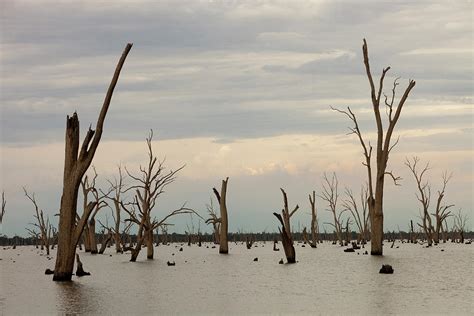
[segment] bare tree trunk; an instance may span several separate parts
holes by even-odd
[[[220,194],[214,187],[213,190],[214,194],[215,194],[220,206],[220,225],[219,246],[219,254],[228,254],[228,220],[226,200],[226,196],[228,180],[228,176],[225,180],[222,180],[221,190]]]
[[[91,254],[97,254],[98,252],[96,237],[95,228],[95,219],[92,217],[89,222],[89,234],[90,246],[90,250]]]
[[[154,251],[153,234],[153,230],[149,229],[147,229],[145,233],[146,235],[147,254],[147,259],[153,259],[154,255]]]
[[[357,135],[364,151],[365,162],[363,163],[367,169],[369,193],[368,203],[371,220],[371,255],[383,255],[383,201],[384,181],[385,175],[390,175],[396,186],[400,177],[395,177],[392,172],[386,170],[390,152],[398,144],[398,139],[391,145],[391,139],[396,125],[401,114],[402,109],[412,89],[416,84],[414,80],[410,80],[405,92],[394,107],[396,89],[399,84],[396,78],[393,84],[392,93],[390,97],[384,95],[384,99],[385,108],[388,118],[388,128],[384,131],[380,108],[380,104],[385,76],[391,67],[383,68],[379,82],[379,86],[377,90],[376,89],[370,68],[367,43],[364,38],[363,48],[364,63],[370,86],[372,104],[377,128],[376,163],[375,191],[374,193],[373,172],[371,162],[373,148],[370,144],[366,145],[358,125],[356,117],[349,107],[347,111],[336,110],[348,116],[355,125],[351,129],[352,133]]]
[[[282,215],[275,212],[273,213],[275,217],[279,220],[282,226],[281,229],[279,228],[280,233],[282,240],[282,242],[287,260],[288,263],[296,263],[296,255],[291,232],[290,219],[293,214],[300,208],[297,204],[291,213],[289,212],[288,201],[286,193],[283,189],[280,189],[283,195],[284,203],[284,207],[282,210]]]
[[[80,141],[79,136],[79,120],[76,113],[67,118],[65,149],[65,158],[63,182],[63,189],[60,207],[58,242],[58,247],[53,279],[55,281],[70,281],[71,279],[74,266],[76,247],[83,230],[84,226],[87,222],[90,214],[95,206],[95,202],[91,202],[85,210],[83,215],[76,226],[77,204],[78,192],[81,180],[91,163],[96,151],[102,135],[103,125],[110,103],[111,99],[123,65],[132,45],[128,43],[120,59],[105,98],[97,123],[96,130],[89,129],[79,152],[79,145]]]
[[[99,250],[99,254],[103,254],[104,253],[106,248],[107,248],[109,242],[111,241],[113,236],[111,232],[108,232],[106,236],[103,236],[103,240],[102,240],[100,249]]]
[[[317,212],[315,202],[315,197],[316,195],[314,190],[313,189],[312,195],[313,196],[309,195],[309,200],[311,207],[311,213],[312,217],[311,224],[311,242],[307,243],[313,248],[317,248],[317,239],[318,229]]]

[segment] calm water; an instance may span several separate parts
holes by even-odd
[[[474,285],[473,280],[473,249],[472,245],[444,244],[427,249],[418,245],[396,244],[399,248],[385,248],[386,255],[382,258],[353,253],[344,253],[340,247],[325,244],[316,249],[297,245],[297,265],[279,265],[277,261],[284,256],[283,250],[274,253],[271,243],[261,244],[248,251],[244,245],[232,245],[228,256],[217,254],[217,249],[183,245],[184,251],[179,252],[175,245],[155,247],[155,260],[145,260],[146,251],[142,251],[140,261],[135,263],[128,262],[129,255],[112,253],[112,248],[108,248],[105,255],[90,255],[79,252],[86,271],[90,271],[92,276],[79,278],[73,277],[74,282],[64,284],[52,282],[52,276],[44,275],[45,268],[54,268],[54,261],[39,255],[35,247],[19,247],[15,249],[0,250],[1,285],[0,306],[2,314],[54,314],[75,313],[121,315],[130,314],[338,314],[416,314],[449,314],[456,315],[473,314]],[[383,263],[391,264],[396,272],[392,275],[382,275],[377,272]],[[166,264],[167,259],[176,261],[176,266],[170,268]],[[258,262],[253,262],[254,257],[258,257]]]

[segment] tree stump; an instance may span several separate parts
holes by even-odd
[[[382,267],[379,271],[380,274],[393,274],[394,270],[393,270],[392,266],[387,264],[388,265],[382,265]]]
[[[83,266],[78,254],[76,254],[77,266],[76,272],[76,276],[80,277],[90,275],[90,273],[83,270]]]

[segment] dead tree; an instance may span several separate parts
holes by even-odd
[[[98,252],[99,254],[103,254],[108,245],[113,238],[114,237],[113,230],[109,227],[108,223],[108,219],[106,215],[106,223],[105,225],[99,221],[98,221],[102,228],[101,234],[102,238],[101,242],[101,246]]]
[[[414,230],[413,224],[413,220],[410,220],[410,243],[416,243],[417,238]]]
[[[23,188],[25,196],[32,202],[35,209],[35,214],[34,216],[37,222],[31,224],[36,227],[40,230],[41,244],[41,248],[46,248],[46,254],[49,255],[50,253],[50,242],[52,230],[52,226],[49,220],[49,216],[47,216],[45,221],[43,210],[38,207],[34,192],[31,196],[27,191],[26,188]]]
[[[2,191],[2,206],[0,214],[0,226],[3,222],[3,218],[6,210],[6,202],[5,193],[6,192]]]
[[[452,174],[448,175],[446,171],[444,171],[442,177],[443,184],[440,191],[438,191],[438,195],[436,203],[435,213],[433,215],[435,216],[436,224],[434,238],[434,243],[439,243],[440,237],[440,232],[443,236],[443,240],[445,241],[443,224],[450,215],[451,217],[451,211],[448,210],[455,205],[442,205],[445,194],[446,187],[448,183],[452,176]]]
[[[350,189],[346,188],[345,190],[346,198],[343,202],[343,207],[351,213],[359,232],[358,236],[358,241],[365,245],[369,237],[369,224],[368,199],[368,192],[367,187],[362,186],[361,189],[360,196],[361,210],[359,208],[353,193]]]
[[[334,223],[327,223],[335,228],[336,235],[337,239],[341,246],[344,244],[342,234],[343,229],[341,224],[342,220],[341,218],[345,210],[343,210],[338,213],[337,208],[337,204],[339,196],[338,189],[338,182],[337,178],[336,173],[333,173],[330,181],[325,172],[324,177],[324,181],[322,187],[322,193],[318,196],[329,204],[326,210],[332,213]]]
[[[468,216],[467,215],[462,213],[462,209],[459,209],[457,213],[455,214],[454,215],[454,221],[453,230],[457,231],[459,235],[459,241],[460,243],[464,243],[464,232],[466,231],[467,225]]]
[[[214,209],[212,198],[210,200],[210,204],[206,204],[206,207],[208,211],[210,217],[204,222],[207,224],[212,224],[213,228],[214,244],[219,244],[220,242],[220,219],[217,215],[215,210]]]
[[[306,228],[303,229],[303,237],[308,244],[313,248],[317,248],[317,247],[319,228],[317,216],[317,211],[315,201],[316,194],[314,190],[313,189],[312,194],[309,195],[309,200],[311,208],[311,213],[312,217],[311,224],[311,240],[308,239],[306,232]]]
[[[121,206],[129,216],[128,220],[138,225],[137,242],[136,246],[132,249],[131,262],[136,261],[143,244],[146,243],[147,251],[147,259],[153,259],[154,254],[153,231],[159,227],[165,224],[167,219],[176,215],[193,213],[199,215],[193,210],[183,206],[167,215],[163,220],[159,221],[151,217],[151,213],[155,206],[158,198],[165,192],[164,190],[167,186],[175,181],[177,173],[185,167],[182,166],[175,170],[166,171],[164,164],[165,160],[159,161],[154,155],[152,145],[153,131],[151,131],[149,136],[146,140],[148,152],[148,162],[146,167],[140,166],[139,170],[139,175],[133,175],[125,168],[128,176],[137,183],[124,190],[125,193],[134,189],[135,193],[133,202],[125,204],[121,201]]]
[[[40,235],[36,230],[28,228],[25,228],[32,239],[34,240],[35,244],[35,248],[38,249],[38,241],[41,240]]]
[[[414,80],[410,80],[407,87],[395,108],[394,107],[395,103],[396,89],[399,84],[398,78],[394,80],[391,96],[384,95],[384,102],[388,119],[388,126],[385,133],[384,132],[380,108],[380,104],[384,81],[386,75],[391,67],[384,68],[379,81],[379,86],[377,91],[374,82],[370,69],[367,44],[364,38],[363,49],[364,63],[370,87],[373,110],[377,127],[376,163],[375,178],[375,188],[371,163],[372,153],[372,146],[364,141],[355,115],[348,106],[347,111],[333,109],[348,116],[355,126],[350,129],[350,134],[356,134],[362,147],[365,160],[363,163],[367,169],[369,194],[368,199],[368,205],[371,223],[371,255],[383,255],[383,196],[385,175],[389,175],[397,186],[400,178],[395,176],[391,171],[387,171],[387,166],[389,155],[393,148],[397,145],[399,138],[392,144],[391,143],[393,132],[401,114],[402,109],[411,91],[416,84]]]
[[[446,187],[452,175],[448,176],[446,172],[443,173],[443,182],[442,189],[438,191],[438,195],[435,208],[435,212],[430,215],[429,210],[431,195],[431,186],[429,182],[424,179],[424,177],[429,169],[429,162],[421,169],[418,168],[419,158],[414,156],[411,160],[406,160],[405,164],[411,171],[416,181],[418,193],[415,195],[422,206],[421,219],[422,217],[422,225],[418,224],[424,230],[428,244],[430,247],[434,241],[435,244],[439,243],[439,237],[443,222],[452,214],[448,209],[455,205],[444,205],[443,202]],[[431,215],[435,216],[436,228],[433,227]]]
[[[218,219],[219,225],[219,254],[228,254],[228,218],[226,200],[227,186],[229,178],[227,176],[226,180],[222,180],[220,195],[216,188],[213,188],[213,191],[220,206],[220,218]]]
[[[114,182],[108,181],[111,187],[110,191],[113,195],[112,196],[104,195],[113,202],[113,207],[114,207],[112,215],[114,219],[115,225],[113,231],[116,253],[122,252],[121,245],[120,227],[121,223],[121,205],[120,207],[121,195],[125,187],[123,180],[124,180],[120,164],[118,168],[119,177],[114,179]]]
[[[431,196],[431,187],[429,183],[423,178],[429,168],[429,162],[419,171],[418,166],[419,158],[414,156],[413,161],[407,159],[405,163],[410,170],[414,176],[417,184],[418,193],[416,193],[416,197],[422,206],[421,213],[422,224],[417,224],[424,230],[428,246],[432,246],[433,240],[434,230],[431,217],[429,213],[429,208]]]
[[[94,209],[96,202],[90,202],[84,210],[83,215],[76,224],[78,190],[82,179],[91,164],[102,135],[105,118],[123,65],[132,46],[129,42],[126,46],[116,68],[99,115],[95,131],[89,128],[79,151],[80,139],[80,134],[79,121],[77,113],[67,117],[65,144],[65,159],[63,181],[63,189],[60,207],[59,220],[58,247],[53,279],[55,281],[70,281],[71,279],[74,266],[76,247],[84,227],[88,220],[90,215]]]
[[[89,220],[84,226],[82,237],[84,241],[85,252],[89,252],[92,254],[97,254],[98,251],[95,232],[96,230],[95,216],[96,216],[99,210],[108,205],[104,200],[106,196],[110,193],[104,193],[101,191],[103,195],[99,195],[99,190],[96,189],[96,180],[98,176],[96,169],[92,167],[93,171],[93,175],[90,179],[87,174],[81,182],[81,186],[83,195],[83,208],[85,211],[90,203],[89,198],[90,194],[95,205],[94,208],[90,216],[89,215]],[[76,221],[79,222],[81,218],[77,213],[76,217]]]
[[[288,263],[296,263],[296,255],[291,232],[290,219],[295,213],[299,208],[298,204],[290,213],[288,205],[288,200],[286,192],[281,188],[281,191],[283,195],[284,207],[281,212],[281,215],[275,212],[273,213],[275,217],[279,220],[282,226],[281,228],[279,227],[280,234],[282,239],[282,242],[287,260]]]

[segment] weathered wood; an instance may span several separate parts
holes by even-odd
[[[79,147],[80,137],[79,133],[80,129],[77,113],[67,117],[66,123],[65,144],[65,157],[63,181],[63,190],[61,200],[59,215],[58,247],[53,281],[70,281],[74,265],[76,247],[84,227],[88,220],[95,206],[96,202],[90,202],[84,210],[83,217],[76,223],[78,190],[82,179],[84,175],[87,171],[93,159],[102,135],[105,118],[111,102],[112,96],[125,60],[132,46],[130,42],[125,48],[115,70],[112,80],[110,84],[99,115],[95,131],[89,128],[79,152]]]
[[[299,208],[298,204],[290,213],[288,205],[288,200],[286,192],[281,188],[282,196],[283,194],[284,207],[281,215],[275,212],[272,214],[277,218],[281,224],[281,228],[279,227],[280,234],[282,239],[283,246],[288,263],[296,263],[296,255],[291,232],[290,220],[291,216],[295,214],[295,213]]]
[[[181,214],[196,214],[200,217],[194,210],[188,208],[184,205],[178,209],[173,211],[159,221],[151,218],[151,213],[155,206],[158,198],[165,192],[164,190],[167,186],[175,181],[177,173],[185,167],[183,166],[175,170],[165,171],[164,160],[160,161],[154,156],[152,145],[153,133],[152,129],[149,136],[146,140],[148,151],[148,162],[146,167],[140,166],[138,175],[133,175],[125,168],[127,174],[135,183],[122,192],[133,190],[135,194],[132,202],[125,204],[120,200],[121,208],[130,216],[126,221],[139,225],[137,236],[137,243],[132,252],[130,261],[136,261],[139,253],[141,251],[142,245],[146,245],[147,249],[147,259],[153,259],[154,254],[153,231],[158,228],[168,224],[166,222],[170,217]]]
[[[216,188],[213,188],[213,191],[220,206],[219,233],[219,254],[228,254],[228,224],[227,203],[226,205],[227,197],[227,186],[229,178],[227,176],[226,180],[222,180],[220,195]]]
[[[76,276],[80,277],[90,275],[90,273],[83,270],[83,265],[78,254],[76,254],[77,261]]]
[[[385,175],[389,175],[397,186],[400,178],[393,175],[392,171],[387,171],[387,165],[390,152],[398,143],[398,139],[391,145],[391,140],[393,132],[401,114],[402,109],[411,91],[417,82],[410,80],[406,89],[396,105],[395,102],[396,89],[399,84],[398,78],[394,80],[391,96],[384,95],[384,102],[388,119],[388,126],[385,132],[384,132],[380,108],[380,104],[385,76],[391,67],[384,68],[380,77],[378,89],[376,90],[369,63],[368,49],[366,40],[364,38],[362,50],[365,68],[370,87],[371,100],[377,128],[376,157],[376,161],[375,180],[373,177],[373,172],[371,163],[372,153],[372,146],[364,141],[355,115],[348,106],[347,111],[333,109],[348,116],[355,126],[350,129],[352,134],[356,134],[363,149],[365,160],[363,164],[367,167],[368,186],[369,190],[368,201],[371,229],[371,255],[383,255],[383,199]]]

